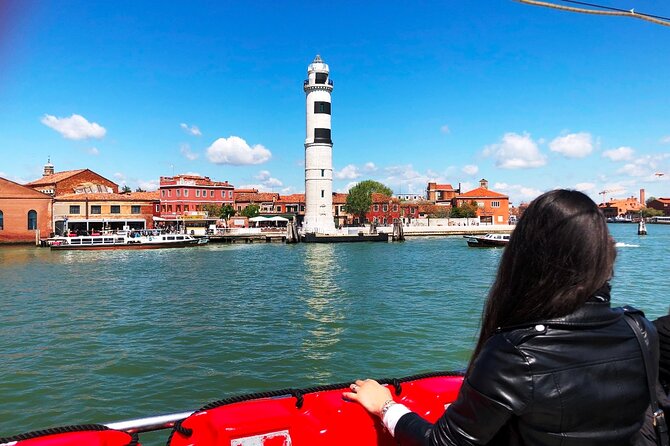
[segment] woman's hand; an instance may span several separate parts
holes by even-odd
[[[356,380],[355,383],[350,386],[352,392],[344,392],[343,396],[348,399],[359,403],[369,412],[381,418],[381,411],[385,402],[393,399],[390,391],[387,387],[383,386],[376,381],[371,379],[367,379],[365,380]]]

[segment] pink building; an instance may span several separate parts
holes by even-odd
[[[204,177],[192,175],[179,175],[172,177],[160,177],[160,209],[161,217],[167,219],[176,219],[186,216],[196,216],[200,214],[204,216],[203,208],[207,205],[232,205],[234,201],[234,186],[226,182],[213,181],[208,177]]]

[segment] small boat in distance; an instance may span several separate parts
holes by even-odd
[[[166,233],[156,230],[141,230],[106,234],[68,237],[62,236],[55,237],[48,240],[48,244],[52,250],[104,250],[127,249],[148,249],[171,248],[205,245],[209,240],[205,237],[196,237],[186,234],[180,234]]]
[[[469,247],[502,247],[506,246],[509,242],[510,234],[494,234],[490,233],[483,236],[471,236],[467,235],[463,237],[467,239],[467,243]]]

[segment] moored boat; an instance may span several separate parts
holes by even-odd
[[[142,231],[133,231],[117,233],[70,237],[60,236],[49,239],[48,244],[52,250],[103,250],[126,249],[148,249],[171,248],[194,246],[206,244],[208,240],[206,237],[197,237],[186,234],[176,234],[166,233],[156,230],[144,230]]]
[[[490,233],[483,236],[463,236],[467,239],[467,243],[469,247],[502,247],[506,246],[509,242],[510,234],[494,234]]]

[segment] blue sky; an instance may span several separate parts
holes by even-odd
[[[400,2],[187,1],[181,2],[117,1],[113,2],[4,0],[0,2],[0,176],[22,182],[38,178],[49,155],[57,170],[89,168],[121,184],[154,189],[160,176],[192,172],[241,187],[250,186],[286,194],[304,191],[305,106],[302,85],[308,65],[317,53],[330,65],[333,90],[334,190],[344,191],[355,182],[370,178],[382,181],[398,193],[422,192],[430,180],[471,188],[483,177],[493,189],[509,194],[514,205],[555,187],[579,188],[600,202],[604,189],[608,198],[636,195],[641,187],[654,196],[670,196],[670,60],[670,28],[635,19],[574,14],[524,5],[510,0]],[[670,17],[670,6],[649,0],[601,0],[604,4]]]

